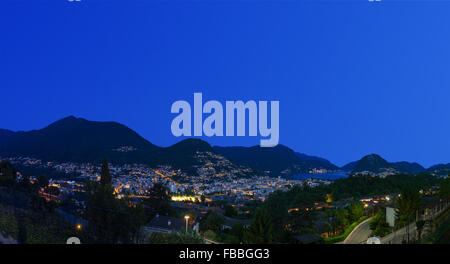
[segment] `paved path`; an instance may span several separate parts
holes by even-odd
[[[382,244],[401,244],[405,241],[408,241],[408,235],[410,241],[417,237],[417,233],[416,226],[415,222],[408,226],[395,231],[380,239]],[[370,237],[372,230],[370,229],[369,222],[371,218],[368,218],[355,227],[345,240],[335,244],[359,244],[366,243],[367,239]],[[448,209],[450,206],[446,204],[441,210],[437,210],[433,215],[426,218],[429,219],[434,218]]]
[[[204,238],[203,238],[205,242],[205,244],[223,244],[212,240],[211,240]]]
[[[367,241],[372,231],[369,226],[369,222],[372,218],[368,218],[355,227],[352,231],[343,242],[343,244],[360,244]]]
[[[7,237],[0,233],[0,244],[17,244],[17,241],[10,237]]]

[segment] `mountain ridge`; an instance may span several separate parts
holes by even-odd
[[[340,170],[337,166],[322,158],[307,155],[299,157],[298,153],[286,146],[280,144],[272,148],[266,148],[258,146],[246,147],[235,146],[233,147],[228,147],[214,146],[213,149],[218,153],[235,163],[239,164],[267,172],[272,176],[283,175],[288,176],[294,174],[307,172],[313,169]]]
[[[52,123],[40,129],[27,131],[12,131],[0,128],[0,156],[26,156],[35,157],[51,161],[99,162],[106,156],[110,162],[119,163],[139,163],[151,165],[168,165],[188,171],[192,171],[198,165],[198,161],[194,157],[197,152],[211,152],[217,154],[216,150],[222,148],[217,146],[213,148],[208,142],[197,138],[187,138],[167,147],[162,147],[155,145],[125,125],[110,121],[90,121],[86,119],[73,116],[68,116]],[[305,172],[310,169],[315,168],[340,169],[325,159],[296,152],[284,145],[279,145],[273,148],[262,148],[258,146],[250,147],[222,147],[233,150],[238,149],[237,153],[227,155],[219,154],[241,166],[247,166],[265,175],[264,171],[270,170],[272,176],[287,175],[299,172]],[[253,162],[245,162],[241,159],[235,159],[240,150],[245,152],[249,150],[253,158],[244,155],[245,158]]]
[[[187,171],[199,164],[194,157],[198,151],[203,152],[210,152],[221,155],[231,161],[242,166],[246,166],[261,172],[267,172],[272,176],[288,176],[293,174],[309,172],[314,169],[321,169],[329,171],[336,171],[341,170],[356,173],[366,171],[377,173],[387,170],[396,171],[400,173],[413,173],[428,172],[439,174],[450,172],[450,163],[433,165],[427,169],[415,162],[389,162],[376,154],[370,154],[363,157],[359,160],[348,163],[340,168],[326,159],[297,152],[284,145],[280,144],[272,148],[234,146],[227,147],[219,146],[212,147],[208,142],[198,138],[187,138],[167,147],[157,146],[141,136],[136,132],[125,125],[112,121],[91,121],[71,115],[56,121],[40,129],[25,131],[13,131],[0,128],[0,156],[27,156],[56,161],[78,161],[99,162],[106,156],[110,162],[125,163],[141,163],[151,165],[170,165]]]
[[[348,163],[349,164],[344,165],[341,169],[349,171],[354,174],[364,172],[376,173],[380,173],[385,172],[390,170],[394,172],[403,173],[416,173],[425,172],[426,170],[425,168],[416,162],[409,162],[405,161],[395,162],[389,162],[377,154],[372,153],[368,155],[363,156],[360,160]]]

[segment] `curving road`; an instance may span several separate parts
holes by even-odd
[[[391,233],[380,239],[382,244],[402,244],[403,242],[408,240],[408,233],[409,235],[409,239],[413,241],[417,234],[416,225],[415,222],[406,227],[402,228]],[[371,218],[364,221],[354,228],[354,229],[347,237],[344,241],[337,243],[340,244],[358,244],[365,243],[371,234],[371,230],[368,222],[369,222]],[[436,210],[431,217],[428,217],[428,219],[433,219],[450,208],[450,205],[446,205],[438,210]]]
[[[5,236],[4,237],[2,233],[0,233],[0,244],[17,244],[17,241],[10,237]]]
[[[343,244],[360,244],[364,242],[365,243],[370,236],[372,231],[369,226],[369,222],[371,218],[368,218],[353,229],[353,230],[347,237],[343,242]]]

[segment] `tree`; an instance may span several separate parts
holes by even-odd
[[[424,220],[420,220],[416,222],[416,226],[418,233],[418,240],[422,239],[421,238],[422,232],[425,225],[425,221]]]
[[[349,224],[349,219],[348,221],[349,216],[348,212],[346,209],[342,208],[338,208],[334,219],[336,224],[336,227],[340,230],[342,230],[346,228]]]
[[[40,175],[42,176],[38,176],[37,181],[38,186],[42,189],[46,189],[48,187],[49,183],[49,179],[44,175]]]
[[[446,200],[450,200],[450,173],[449,176],[445,178],[447,179],[442,180],[440,184],[439,197],[442,199]]]
[[[295,211],[290,214],[290,218],[291,228],[293,232],[300,233],[304,232],[304,230],[309,230],[313,229],[313,218],[310,211],[302,210],[298,210],[300,211]]]
[[[255,216],[252,222],[249,227],[244,234],[244,243],[251,244],[268,244],[273,242],[273,233],[274,227],[271,219],[268,213],[265,209],[260,208],[256,211]]]
[[[53,212],[56,207],[57,209],[57,202],[44,197],[43,194],[47,195],[51,195],[58,196],[60,190],[54,187],[49,187],[49,179],[44,175],[40,175],[34,184],[29,184],[28,187],[30,192],[31,202],[32,206],[36,209],[41,210],[45,210],[49,212]],[[20,186],[27,187],[25,183],[21,182]],[[24,177],[23,181],[29,180]]]
[[[222,230],[222,226],[224,222],[224,218],[216,213],[216,212],[209,210],[201,222],[201,229],[205,231],[210,230],[216,232],[214,233],[218,233]]]
[[[113,221],[117,221],[116,215],[119,209],[119,207],[115,197],[113,187],[109,184],[105,184],[98,182],[88,181],[86,184],[86,206],[84,214],[89,223],[89,226],[97,236],[99,241],[102,242],[113,243],[116,239],[115,232],[116,232]]]
[[[16,171],[12,164],[8,161],[6,160],[2,160],[0,163],[0,186],[11,186],[15,183],[16,177],[17,172]]]
[[[206,198],[203,194],[200,196],[200,203],[204,203]]]
[[[274,233],[277,237],[277,239],[281,239],[281,236],[283,236],[285,227],[288,223],[289,218],[288,209],[290,208],[287,197],[285,197],[284,192],[276,191],[271,194],[268,199],[264,201],[263,208],[263,212],[267,213],[273,225]],[[255,214],[256,217],[256,211]]]
[[[104,185],[108,184],[112,184],[112,177],[110,172],[108,163],[105,157],[102,163],[101,170],[101,177],[100,182]]]
[[[224,207],[225,212],[225,216],[231,217],[235,217],[237,215],[237,211],[232,205],[226,204]]]
[[[351,222],[354,222],[358,220],[362,217],[364,213],[364,209],[363,205],[359,202],[353,202],[349,207],[349,218]]]
[[[236,222],[232,227],[230,231],[230,234],[234,236],[238,239],[239,242],[242,242],[245,231],[245,228],[243,223],[239,222]]]
[[[26,175],[22,175],[22,176],[19,182],[18,183],[18,187],[22,190],[28,193],[32,192],[34,187],[32,183],[30,181],[30,177]]]
[[[422,207],[422,199],[420,193],[415,190],[410,186],[406,185],[402,190],[399,197],[396,200],[397,206],[396,213],[398,220],[399,226],[403,226],[409,223],[414,220],[416,216]]]
[[[334,197],[332,193],[328,193],[330,194],[326,194],[326,202],[329,203],[333,202],[334,201]]]
[[[369,222],[370,229],[372,230],[374,235],[382,237],[386,235],[390,232],[389,226],[386,222],[386,215],[385,210],[378,210],[378,211],[372,218]]]
[[[161,183],[156,183],[149,189],[148,193],[149,199],[148,197],[145,201],[146,208],[149,209],[149,215],[152,216],[157,213],[158,214],[164,214],[168,213],[169,209],[169,201],[170,197],[169,192],[166,186]]]
[[[118,242],[125,243],[131,243],[136,241],[140,228],[145,223],[144,208],[141,204],[133,204],[129,199],[116,199],[111,182],[110,173],[106,161],[102,167],[102,179],[98,182],[88,181],[86,184],[86,206],[84,214],[89,223],[89,228],[93,231],[98,242],[107,243],[114,243]]]
[[[349,223],[348,219],[349,215],[347,210],[343,208],[338,208],[336,209],[330,209],[326,211],[328,218],[329,216],[329,221],[331,228],[331,230],[333,234],[337,232],[341,231],[347,227]]]

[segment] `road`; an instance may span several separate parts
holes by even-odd
[[[212,240],[211,240],[204,238],[203,238],[205,242],[205,244],[223,244]]]
[[[380,239],[382,244],[401,244],[405,241],[408,241],[408,236],[410,241],[416,239],[417,235],[416,225],[415,222],[408,226],[395,231],[395,232],[391,233]],[[366,242],[371,233],[368,221],[369,223],[370,218],[369,218],[357,226],[341,244],[360,244]],[[444,206],[439,210],[435,210],[434,214],[430,218],[432,219],[436,217],[446,210],[447,210],[449,206]]]
[[[353,230],[347,237],[343,242],[343,244],[360,244],[364,242],[365,243],[369,237],[372,231],[369,226],[369,222],[371,218],[368,218],[353,229]]]
[[[17,240],[16,242],[14,239],[10,237],[2,236],[4,235],[0,233],[0,244],[17,244]]]

